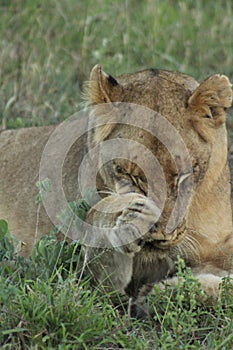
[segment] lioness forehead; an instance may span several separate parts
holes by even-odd
[[[198,83],[191,77],[182,73],[166,71],[164,70],[150,69],[148,70],[144,70],[136,73],[123,75],[117,78],[118,82],[123,87],[122,102],[131,102],[146,106],[158,112],[163,113],[167,116],[173,114],[174,106],[178,109],[184,108],[187,104],[189,98],[198,85]]]
[[[134,103],[145,106],[158,112],[165,113],[169,113],[168,104],[170,104],[169,110],[175,103],[179,109],[186,106],[190,97],[199,84],[194,78],[182,73],[157,69],[148,69],[136,72],[137,73],[124,74],[114,78],[103,71],[101,65],[96,65],[91,72],[90,80],[87,85],[85,96],[89,104],[98,104],[108,102],[121,102]]]
[[[129,83],[137,85],[137,83],[148,85],[155,81],[159,84],[169,87],[170,86],[173,90],[174,87],[186,89],[191,92],[195,90],[199,84],[194,78],[185,74],[179,72],[150,68],[152,69],[147,69],[130,74],[123,74],[116,79],[122,84],[129,84]]]

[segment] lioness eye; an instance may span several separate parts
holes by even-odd
[[[178,185],[179,185],[185,181],[189,176],[190,178],[191,173],[181,173],[178,178]]]
[[[203,117],[209,119],[213,119],[212,115],[207,114]]]

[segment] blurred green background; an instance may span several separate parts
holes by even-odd
[[[200,80],[214,73],[226,74],[233,81],[233,47],[232,43],[233,25],[233,1],[188,0],[182,1],[168,0],[158,1],[120,0],[116,2],[102,0],[1,0],[0,5],[0,92],[1,124],[9,128],[56,123],[63,120],[79,109],[82,98],[81,93],[83,82],[88,79],[91,68],[97,63],[101,63],[104,69],[114,76],[148,67],[154,67],[180,71],[191,75]],[[233,128],[229,120],[230,129]]]

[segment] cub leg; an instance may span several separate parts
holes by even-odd
[[[139,253],[143,245],[144,241],[148,239],[148,231],[153,224],[157,221],[158,209],[154,203],[147,198],[139,194],[133,193],[118,195],[112,195],[103,199],[94,206],[88,213],[86,221],[92,227],[96,227],[97,230],[93,229],[89,238],[89,244],[84,244],[87,266],[93,276],[95,282],[99,284],[108,290],[116,290],[121,293],[125,293],[125,289],[131,280],[133,272],[133,263],[135,255]]]
[[[133,271],[133,256],[129,254],[125,254],[117,251],[113,249],[101,249],[90,247],[85,247],[84,250],[85,252],[86,266],[93,278],[94,285],[98,285],[107,292],[117,291],[121,295],[125,295],[125,289],[129,283],[131,279]]]

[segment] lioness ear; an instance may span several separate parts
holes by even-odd
[[[216,74],[203,81],[197,88],[191,96],[188,101],[189,107],[199,115],[199,117],[203,117],[211,119],[216,119],[220,117],[225,116],[224,110],[232,105],[232,95],[231,84],[229,80],[226,76],[222,75]]]
[[[225,122],[226,115],[225,110],[231,106],[232,102],[232,95],[231,84],[228,78],[224,75],[216,74],[203,81],[197,88],[191,96],[188,101],[188,105],[191,113],[190,118],[194,126],[204,139],[208,139],[208,131],[209,127],[218,127]]]
[[[90,76],[90,80],[87,85],[86,91],[87,99],[90,104],[97,104],[106,102],[107,103],[116,101],[120,101],[122,89],[122,87],[117,81],[117,80],[110,75],[105,73],[100,65],[96,65],[92,70]]]

